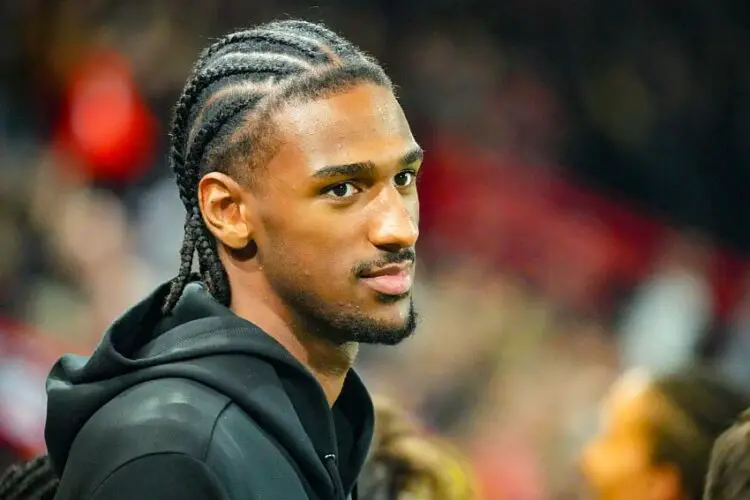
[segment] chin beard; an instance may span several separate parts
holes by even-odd
[[[372,320],[371,318],[352,318],[349,323],[348,328],[348,334],[352,341],[360,343],[380,345],[397,345],[414,334],[418,323],[418,314],[409,298],[410,304],[406,320],[400,327],[396,327]]]
[[[418,324],[418,314],[414,306],[413,299],[409,297],[409,306],[406,318],[399,325],[376,319],[362,314],[349,314],[327,309],[321,305],[315,308],[308,307],[299,301],[294,301],[296,311],[304,329],[311,335],[339,345],[352,342],[379,345],[396,345],[413,335]],[[398,300],[388,297],[388,301]]]

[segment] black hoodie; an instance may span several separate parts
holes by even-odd
[[[57,500],[117,499],[158,500],[238,499],[291,500],[299,499],[338,500],[356,496],[354,485],[371,443],[374,416],[371,400],[357,375],[350,370],[336,404],[331,408],[318,381],[274,339],[214,300],[198,283],[190,284],[171,316],[162,316],[161,308],[168,286],[163,286],[113,324],[89,359],[66,355],[54,367],[47,382],[48,410],[45,437],[53,467],[61,477]]]

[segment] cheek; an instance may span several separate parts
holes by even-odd
[[[419,224],[420,216],[420,204],[418,195],[415,195],[413,204],[412,205],[409,210],[413,220],[414,220],[418,227]]]
[[[268,272],[279,275],[294,275],[313,280],[307,285],[315,288],[320,280],[327,280],[332,284],[348,277],[351,270],[355,263],[347,258],[347,250],[352,239],[345,236],[351,232],[351,226],[331,220],[321,220],[308,214],[295,214],[287,213],[285,217],[264,221],[263,237],[258,241],[260,262]],[[321,286],[327,285],[324,281]]]
[[[593,442],[584,450],[581,462],[582,472],[590,485],[603,498],[625,498],[639,488],[639,484],[643,482],[648,470],[648,457],[646,449],[635,440],[619,440],[619,441],[600,439]]]

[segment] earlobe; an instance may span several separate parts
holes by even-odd
[[[217,172],[212,172],[207,174],[200,180],[198,188],[198,198],[203,219],[206,226],[216,239],[233,250],[240,250],[248,246],[253,237],[252,225],[247,216],[246,202],[243,189],[235,180],[224,174]]]

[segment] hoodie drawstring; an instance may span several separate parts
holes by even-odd
[[[338,469],[336,455],[332,454],[329,454],[324,457],[324,464],[329,475],[333,483],[337,500],[346,500],[344,489]]]

